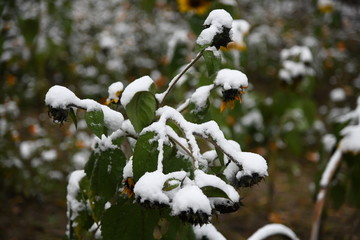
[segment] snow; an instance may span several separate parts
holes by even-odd
[[[142,203],[147,200],[151,202],[152,203],[157,202],[163,204],[169,204],[170,200],[168,196],[162,191],[162,189],[166,180],[166,176],[161,172],[160,171],[156,171],[154,172],[147,172],[139,179],[135,185],[134,190],[135,195]]]
[[[345,100],[346,98],[346,94],[343,88],[336,88],[332,90],[331,89],[330,95],[330,99],[334,102],[340,102]]]
[[[231,28],[233,19],[230,14],[223,9],[217,9],[210,12],[204,23],[204,25],[214,25],[218,27],[222,27],[223,26],[229,28]]]
[[[173,199],[171,206],[172,210],[171,214],[174,215],[178,215],[183,211],[187,211],[192,208],[193,212],[201,211],[209,215],[211,215],[211,205],[209,200],[203,193],[200,188],[194,185],[186,185],[176,193]]]
[[[52,149],[53,150],[46,150],[42,151],[41,156],[44,160],[50,162],[55,160],[57,156],[57,151]]]
[[[238,70],[227,69],[223,69],[218,72],[214,82],[216,84],[214,85],[222,86],[223,90],[236,89],[244,88],[248,87],[248,79],[246,75],[240,71]]]
[[[322,139],[322,141],[323,145],[327,152],[330,152],[333,148],[335,146],[336,142],[337,141],[335,136],[331,134],[325,134]]]
[[[78,216],[78,212],[84,210],[85,206],[83,203],[77,200],[77,196],[80,190],[79,182],[80,182],[82,178],[86,176],[84,170],[78,170],[71,173],[67,187],[67,198],[66,196],[68,206],[68,210],[67,215],[69,219],[73,220]],[[70,213],[71,211],[71,215],[70,217]]]
[[[132,164],[133,164],[132,158],[134,157],[131,157],[127,162],[123,170],[123,179],[127,179],[128,178],[133,177],[133,168]]]
[[[123,91],[124,87],[122,83],[123,82],[114,82],[116,83],[112,83],[108,88],[108,98],[109,102],[111,100],[117,100],[117,101],[119,100],[119,96],[118,94]]]
[[[216,176],[215,175],[207,174],[200,170],[196,170],[195,173],[195,182],[197,186],[201,188],[207,186],[211,186],[220,189],[225,192],[232,202],[239,202],[240,198],[240,197],[236,190],[230,185],[226,184],[223,180]]]
[[[132,136],[136,136],[138,135],[135,130],[129,119],[128,119],[126,120],[125,120],[122,122],[121,129],[125,132],[132,135]]]
[[[211,121],[200,124],[196,124],[186,121],[182,115],[178,111],[168,106],[160,108],[156,111],[156,115],[160,117],[159,121],[154,123],[143,130],[143,132],[150,131],[158,132],[161,136],[167,136],[167,130],[164,126],[168,120],[172,120],[182,129],[187,142],[191,151],[192,156],[196,159],[194,163],[195,168],[199,167],[199,162],[203,160],[206,161],[202,156],[196,140],[195,135],[200,136],[206,139],[211,139],[231,160],[236,162],[236,164],[243,165],[244,171],[246,173],[253,173],[255,172],[262,176],[267,176],[267,165],[265,159],[259,155],[254,153],[246,153],[242,152],[238,149],[225,138],[223,133],[215,121]]]
[[[101,105],[101,108],[103,112],[104,116],[104,122],[107,128],[110,133],[114,132],[120,129],[124,120],[124,119],[123,115],[119,112],[115,111],[104,105]]]
[[[208,28],[204,29],[200,34],[196,42],[198,45],[203,46],[207,45],[211,45],[212,41],[216,34],[221,32],[222,28],[220,29],[213,25]]]
[[[284,235],[293,240],[298,240],[298,238],[294,232],[289,228],[281,224],[268,224],[257,230],[252,236],[247,239],[250,240],[262,240],[267,238],[270,236],[276,235],[281,234],[279,235]]]
[[[110,31],[105,31],[101,33],[99,37],[99,43],[100,47],[105,48],[115,48],[117,44],[116,39],[108,32]]]
[[[357,125],[353,126],[348,126],[341,131],[341,135],[343,135],[344,136],[339,145],[340,145],[340,149],[344,152],[348,152],[359,153],[360,151],[360,125]]]
[[[238,152],[238,158],[235,159],[242,165],[243,169],[241,173],[245,175],[250,175],[253,173],[257,173],[261,176],[267,176],[267,164],[264,158],[260,155],[256,153],[246,152]],[[237,178],[241,177],[240,175],[238,176],[237,174]]]
[[[102,134],[101,139],[95,136],[94,146],[97,148],[93,150],[96,152],[99,151],[105,151],[109,149],[114,149],[119,148],[115,145],[113,145],[111,137],[106,137],[104,134],[103,136]]]
[[[240,169],[237,165],[236,163],[232,162],[230,162],[226,167],[223,172],[224,176],[225,174],[226,179],[228,179],[230,181],[234,181],[236,175],[240,170]]]
[[[111,133],[119,129],[120,129],[122,123],[124,119],[123,115],[119,112],[115,111],[104,105],[102,105],[93,100],[89,99],[80,99],[71,91],[67,88],[59,85],[55,85],[49,89],[45,97],[45,103],[50,106],[54,108],[60,108],[65,109],[71,107],[76,107],[84,109],[88,112],[98,110],[102,110],[104,114],[104,122],[106,126]]]
[[[230,14],[224,10],[222,9],[218,9],[211,11],[204,23],[204,26],[209,26],[209,27],[203,30],[200,34],[196,42],[199,46],[209,45],[211,44],[215,35],[222,32],[224,27],[231,29],[233,20]],[[230,36],[232,36],[232,31],[230,31]]]
[[[222,234],[217,231],[215,227],[211,224],[204,224],[206,225],[198,226],[193,226],[194,234],[195,232],[196,239],[203,239],[205,238],[209,240],[226,240],[226,239]]]
[[[248,33],[250,29],[250,25],[246,20],[242,20],[238,19],[239,20],[234,20],[232,24],[232,30],[233,36],[232,34],[232,39],[234,42],[245,46],[244,39],[244,35]]]
[[[190,101],[196,105],[196,111],[201,111],[206,106],[211,90],[213,90],[214,86],[214,84],[211,84],[211,85],[199,87],[192,95],[190,99]]]
[[[250,23],[245,20],[239,19],[235,19],[237,20],[233,20],[232,27],[234,36],[233,34],[233,36],[235,41],[235,32],[236,34],[238,33],[242,35],[248,33],[250,29]]]
[[[84,151],[77,152],[73,154],[72,161],[73,164],[76,169],[83,169],[90,156],[90,152],[87,150],[82,150]]]
[[[258,109],[254,109],[250,111],[245,115],[241,118],[241,122],[245,127],[254,126],[258,129],[264,129],[263,118],[259,110]]]
[[[283,61],[292,57],[300,57],[300,61],[305,62],[312,62],[313,59],[312,56],[311,52],[309,48],[305,46],[294,46],[288,49],[283,49],[280,54],[281,58]]]
[[[135,80],[128,85],[125,89],[122,95],[121,99],[121,103],[125,109],[128,103],[129,103],[136,93],[144,91],[149,91],[151,86],[154,82],[149,76],[144,76],[140,78]]]
[[[337,149],[333,155],[331,157],[328,163],[327,164],[326,168],[323,173],[321,177],[320,184],[321,187],[327,187],[331,179],[330,179],[331,177],[338,165],[341,160],[341,155],[342,157],[341,150]]]
[[[54,108],[60,108],[64,109],[73,104],[78,105],[80,101],[80,99],[71,91],[67,88],[62,86],[56,85],[49,89],[45,97],[45,101],[46,105],[48,105]]]

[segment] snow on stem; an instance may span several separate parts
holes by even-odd
[[[293,231],[289,228],[281,224],[268,224],[257,230],[253,235],[248,238],[248,240],[260,240],[265,239],[271,236],[276,235],[283,235],[293,240],[297,240],[299,239]]]
[[[317,196],[317,199],[314,211],[313,221],[310,240],[317,240],[318,238],[321,219],[323,209],[327,192],[329,184],[333,176],[341,161],[342,153],[340,149],[337,149],[333,155],[331,156],[330,160],[325,169],[322,175],[320,183],[320,190]]]

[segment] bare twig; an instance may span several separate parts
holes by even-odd
[[[159,98],[160,103],[159,106],[163,106],[165,98],[166,98],[169,93],[173,88],[179,80],[201,57],[202,56],[205,49],[198,53],[198,54],[180,73],[173,78],[169,84],[168,88],[161,94],[160,95],[160,100]]]

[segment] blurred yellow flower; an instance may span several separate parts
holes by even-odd
[[[211,3],[211,0],[177,0],[180,12],[187,12],[192,11],[200,15],[206,13],[210,7]]]
[[[318,0],[318,1],[317,5],[319,10],[323,13],[329,13],[334,11],[334,2],[331,0]]]

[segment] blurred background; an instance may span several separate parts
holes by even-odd
[[[243,150],[260,153],[268,162],[270,176],[257,186],[240,192],[244,205],[238,212],[213,218],[213,222],[222,234],[230,240],[246,239],[257,229],[268,223],[282,223],[292,228],[302,240],[310,236],[314,204],[320,176],[341,137],[341,130],[351,121],[339,121],[339,117],[356,109],[360,90],[360,2],[356,0],[305,0],[301,1],[283,0],[131,0],[1,0],[0,5],[0,137],[0,239],[18,240],[33,239],[63,239],[66,227],[66,186],[69,173],[76,169],[82,169],[90,154],[93,137],[87,130],[80,110],[77,114],[79,120],[77,130],[70,119],[61,126],[52,122],[44,102],[45,93],[52,85],[61,85],[69,88],[81,98],[90,98],[104,104],[108,95],[107,88],[112,82],[121,81],[126,85],[135,79],[148,74],[156,81],[159,91],[163,91],[173,76],[195,56],[194,48],[197,37],[208,14],[212,9],[223,8],[232,15],[236,23],[233,28],[234,43],[226,49],[221,49],[223,68],[239,69],[248,76],[250,85],[243,97],[243,104],[236,103],[234,108],[220,112],[221,92],[210,98],[210,116],[204,116],[205,120],[215,119],[221,127],[226,137],[238,141]],[[360,157],[355,152],[344,158],[331,184],[321,229],[321,239],[360,239]],[[208,76],[204,62],[198,62],[188,73],[168,100],[169,105],[176,106],[198,86],[211,83],[215,77]]]

